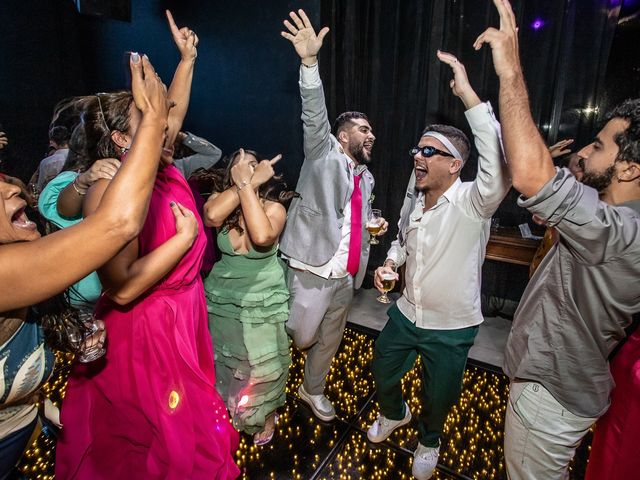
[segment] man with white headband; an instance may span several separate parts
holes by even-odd
[[[368,431],[368,439],[375,443],[384,441],[397,428],[407,424],[411,419],[410,407],[403,400],[400,382],[405,373],[412,368],[417,355],[421,356],[423,372],[422,393],[423,409],[418,423],[419,443],[414,454],[412,473],[418,480],[431,478],[437,464],[441,432],[449,410],[458,401],[467,356],[483,318],[480,305],[481,270],[489,235],[491,217],[511,187],[502,153],[499,127],[489,103],[482,103],[470,85],[463,65],[448,53],[438,52],[438,58],[452,68],[454,76],[451,85],[453,93],[461,99],[467,109],[465,114],[471,128],[479,154],[477,178],[471,182],[460,182],[460,172],[469,155],[470,146],[466,135],[454,126],[432,125],[425,129],[417,146],[411,149],[414,168],[400,216],[398,237],[392,244],[383,267],[376,269],[375,286],[382,290],[381,274],[394,272],[394,268],[406,263],[405,287],[401,297],[388,311],[389,320],[376,341],[372,368],[377,388],[377,398],[381,412]]]

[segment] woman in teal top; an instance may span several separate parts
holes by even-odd
[[[47,184],[38,199],[38,208],[41,215],[59,229],[67,228],[76,224],[83,219],[79,206],[75,215],[67,217],[60,212],[58,206],[58,201],[60,193],[73,183],[75,193],[80,201],[90,185],[100,178],[106,178],[111,179],[118,169],[120,162],[114,159],[97,160],[88,170],[79,174],[72,171],[63,171]],[[101,285],[97,273],[93,272],[68,288],[69,302],[76,308],[87,313],[92,313],[94,305],[101,293]]]
[[[275,194],[279,179],[274,177],[273,165],[280,159],[280,155],[271,160],[262,159],[256,152],[241,149],[232,155],[226,170],[218,175],[211,173],[215,189],[204,208],[206,224],[218,228],[217,240],[222,256],[205,281],[210,327],[214,346],[217,388],[224,400],[237,429],[254,435],[254,443],[260,445],[268,443],[273,436],[277,417],[276,409],[285,404],[285,389],[290,361],[289,340],[284,326],[288,316],[288,292],[285,280],[283,263],[277,256],[277,242],[286,220],[285,203],[296,194],[282,190],[279,196]]]

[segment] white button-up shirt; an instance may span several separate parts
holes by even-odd
[[[480,292],[482,268],[489,235],[491,217],[507,193],[511,185],[502,153],[499,125],[494,116],[490,104],[482,103],[464,113],[472,129],[479,154],[477,178],[472,182],[462,182],[458,178],[437,201],[433,207],[424,212],[423,194],[418,194],[414,208],[410,209],[411,197],[406,198],[401,215],[410,217],[399,222],[404,232],[392,244],[386,257],[401,265],[406,262],[405,289],[397,304],[401,312],[419,328],[432,329],[458,329],[480,324],[483,320],[480,302]],[[410,180],[415,183],[415,176]]]

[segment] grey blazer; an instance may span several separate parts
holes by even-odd
[[[280,250],[286,256],[312,266],[320,266],[326,264],[333,256],[337,250],[341,239],[341,229],[344,222],[345,209],[350,207],[350,201],[353,190],[353,174],[349,166],[350,159],[344,152],[336,138],[331,133],[322,85],[316,88],[301,88],[302,104],[302,114],[305,156],[296,190],[301,196],[293,200],[289,209],[285,228],[280,240]],[[363,202],[362,209],[362,247],[359,269],[355,279],[356,289],[360,286],[365,275],[369,252],[368,235],[365,227],[367,217],[371,208],[374,180],[372,175],[366,167],[362,172],[361,189]]]

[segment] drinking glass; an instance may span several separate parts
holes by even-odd
[[[374,245],[380,244],[376,237],[381,230],[384,222],[380,209],[372,209],[370,213],[366,224],[366,228],[370,235],[369,244]]]
[[[71,334],[71,340],[80,347],[80,352],[77,358],[82,363],[89,363],[103,356],[106,352],[104,345],[104,323],[100,320],[96,319],[91,313],[83,312],[79,312],[80,319],[89,327],[89,331],[83,336]]]
[[[381,280],[383,293],[377,297],[377,301],[382,303],[387,304],[391,303],[391,299],[388,297],[387,293],[393,289],[395,285],[396,279],[397,265],[392,265],[387,267],[393,271],[389,272],[383,272],[381,275]]]

